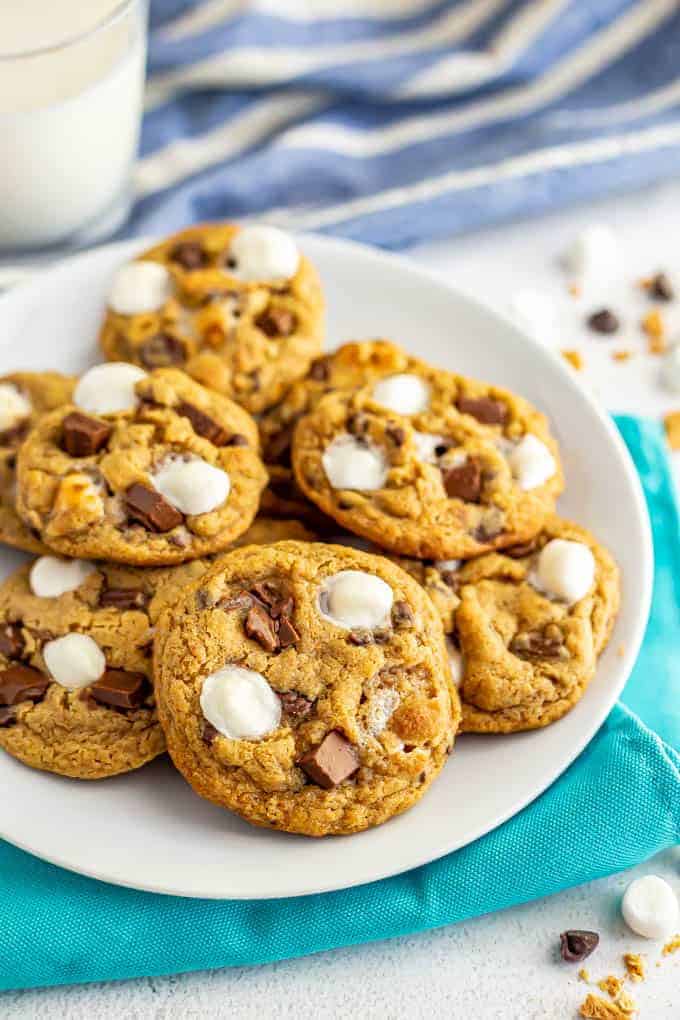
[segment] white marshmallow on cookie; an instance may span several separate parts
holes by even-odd
[[[260,673],[243,667],[229,664],[204,679],[200,697],[201,710],[207,721],[223,736],[236,740],[257,740],[275,730],[280,724],[282,710],[281,701]]]
[[[628,885],[622,901],[622,914],[627,925],[635,933],[650,939],[661,939],[671,934],[676,928],[679,913],[678,900],[673,889],[664,879],[655,875],[648,875],[634,880]]]
[[[464,670],[462,653],[447,635],[446,641],[446,645],[453,683],[458,688],[463,677]]]
[[[130,410],[136,407],[138,401],[135,391],[136,384],[146,377],[146,373],[134,365],[123,362],[111,362],[95,366],[83,374],[76,385],[73,396],[73,403],[82,410],[94,414],[110,414]]]
[[[390,410],[403,415],[412,415],[426,411],[430,403],[430,386],[418,375],[406,373],[400,373],[380,379],[373,387],[372,398],[375,402]]]
[[[231,485],[229,475],[220,468],[215,467],[199,457],[184,458],[180,456],[169,455],[159,466],[151,476],[152,484],[170,504],[184,514],[195,515],[211,512],[225,503],[230,493]]]
[[[68,690],[78,690],[95,682],[105,673],[106,663],[104,655],[95,641],[89,636],[73,632],[48,642],[43,646],[43,657],[48,670],[54,681]]]
[[[117,314],[129,316],[154,312],[160,309],[170,297],[172,289],[172,280],[168,271],[162,264],[151,261],[134,261],[119,268],[113,279],[108,296],[108,306]]]
[[[361,491],[372,491],[381,489],[384,485],[388,474],[388,466],[385,456],[380,449],[349,434],[344,434],[335,438],[326,448],[322,456],[322,464],[327,477],[333,489],[353,489]]]
[[[414,430],[413,433],[413,438],[416,449],[416,453],[418,460],[424,463],[437,464],[437,449],[447,444],[443,436],[429,433],[424,433]]]
[[[345,570],[326,578],[319,591],[318,602],[319,613],[323,618],[336,625],[346,629],[357,628],[373,629],[389,625],[394,596],[391,587],[379,577],[359,570]]]
[[[552,539],[543,548],[538,557],[535,572],[529,577],[532,584],[548,596],[571,605],[579,601],[587,595],[594,583],[596,566],[592,550],[586,545],[576,541],[561,539]]]
[[[29,400],[14,384],[3,381],[0,385],[0,431],[5,431],[12,428],[31,414],[32,406]]]
[[[280,229],[264,225],[246,226],[238,232],[231,243],[229,251],[230,260],[229,271],[235,276],[244,281],[282,282],[295,276],[299,267],[300,253],[292,237]]]
[[[96,569],[94,564],[81,560],[68,560],[49,555],[38,558],[30,569],[29,580],[30,589],[34,595],[44,598],[58,597],[68,592],[76,590]]]
[[[556,473],[557,467],[556,462],[551,452],[546,445],[533,434],[527,433],[510,451],[507,458],[512,473],[522,490],[527,491],[535,488],[545,483]]]

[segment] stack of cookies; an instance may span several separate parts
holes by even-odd
[[[75,379],[54,373],[15,373],[0,380],[0,540],[38,556],[0,585],[0,747],[27,765],[76,778],[102,778],[133,770],[165,751],[197,793],[258,825],[315,836],[355,832],[380,823],[414,804],[438,776],[460,731],[499,734],[547,725],[562,717],[583,694],[611,632],[619,601],[618,568],[592,535],[554,513],[563,482],[558,446],[543,415],[518,395],[426,364],[385,339],[348,344],[323,357],[323,296],[318,276],[291,237],[271,227],[220,224],[188,228],[120,268],[111,284],[99,342],[108,360]]]

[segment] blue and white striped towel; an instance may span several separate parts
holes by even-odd
[[[201,219],[255,216],[298,229],[316,229],[394,248],[636,187],[679,171],[680,153],[680,0],[202,0],[152,0],[148,102],[136,179],[137,201],[128,233],[161,233]]]

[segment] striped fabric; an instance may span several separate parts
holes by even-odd
[[[129,233],[160,233],[203,218],[258,217],[288,227],[323,231],[395,248],[638,186],[677,172],[680,165],[680,0],[202,0],[151,0],[150,73],[141,154],[135,177],[137,199]]]

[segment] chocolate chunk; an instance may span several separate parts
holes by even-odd
[[[649,288],[649,294],[656,299],[664,301],[670,301],[674,299],[675,295],[673,286],[667,274],[663,272],[659,272],[652,278]]]
[[[510,547],[502,550],[503,554],[515,559],[523,558],[535,552],[537,548],[537,541],[535,538],[528,541]]]
[[[0,433],[0,446],[13,446],[18,445],[29,431],[30,419],[27,418],[22,421],[1,432]]]
[[[108,423],[78,412],[71,412],[64,419],[62,423],[62,448],[73,457],[80,457],[91,456],[100,450],[107,442],[113,430]]]
[[[476,398],[462,395],[458,398],[457,407],[463,413],[469,414],[483,424],[502,425],[508,420],[508,408],[505,402],[486,396]]]
[[[278,636],[280,647],[284,649],[294,644],[299,640],[300,636],[292,622],[287,615],[281,615],[278,621]]]
[[[386,434],[398,447],[403,445],[406,439],[406,432],[404,428],[390,423],[386,428]]]
[[[125,500],[129,516],[143,525],[148,530],[159,533],[168,532],[183,522],[183,515],[164,498],[159,492],[139,483],[135,483],[126,490]]]
[[[17,624],[8,623],[0,627],[0,654],[9,659],[16,659],[20,658],[24,647],[24,641],[21,632],[21,627]]]
[[[520,658],[527,659],[541,658],[560,659],[568,658],[569,654],[564,644],[564,636],[557,624],[549,624],[543,632],[535,631],[525,631],[517,633],[513,638],[509,647],[511,652]]]
[[[256,641],[268,652],[273,652],[279,649],[280,645],[274,622],[263,606],[256,604],[251,606],[245,621],[244,627],[247,636]]]
[[[280,464],[284,466],[289,466],[291,462],[290,457],[290,453],[293,431],[293,426],[291,425],[275,434],[269,441],[265,452],[267,464]]]
[[[596,932],[581,930],[569,930],[560,934],[560,943],[561,955],[564,960],[570,962],[580,962],[587,958],[597,947],[599,943],[599,936]]]
[[[34,668],[16,664],[0,672],[0,705],[9,706],[18,704],[25,700],[38,701],[43,698],[48,687],[51,682],[49,678]]]
[[[315,360],[310,367],[309,374],[310,378],[316,381],[327,381],[330,373],[330,367],[328,357],[322,357]]]
[[[149,692],[149,685],[145,676],[140,673],[135,673],[117,669],[106,669],[101,678],[89,687],[93,699],[101,704],[117,708],[132,710],[141,706]]]
[[[319,745],[309,751],[299,759],[298,764],[313,782],[325,789],[331,789],[338,785],[358,770],[360,764],[357,748],[349,742],[341,732],[335,730],[328,733]]]
[[[314,702],[296,691],[291,691],[287,692],[277,692],[284,713],[290,717],[295,722],[299,721],[307,716],[311,710]]]
[[[8,706],[2,706],[0,709],[0,727],[6,727],[12,724],[16,721],[16,708]]]
[[[293,313],[286,309],[281,308],[269,307],[255,321],[255,325],[264,333],[271,338],[278,336],[290,336],[295,330],[297,323],[296,317]]]
[[[203,742],[209,745],[212,744],[215,739],[219,734],[219,731],[209,722],[205,721],[202,730],[202,734],[201,734]]]
[[[179,364],[185,361],[185,348],[181,341],[167,333],[160,333],[147,340],[139,346],[137,353],[142,364],[147,368],[151,369]]]
[[[102,607],[113,607],[121,610],[132,609],[144,609],[148,603],[149,599],[148,595],[140,589],[132,588],[110,588],[102,591],[99,597],[99,605]]]
[[[207,414],[188,402],[182,401],[175,409],[179,415],[188,418],[195,432],[217,446],[224,446],[229,437],[229,432]]]
[[[587,322],[588,326],[594,331],[603,334],[613,334],[619,329],[620,323],[618,318],[612,310],[604,308],[593,313],[588,317]]]
[[[251,608],[253,601],[251,595],[246,591],[241,591],[235,595],[223,599],[218,602],[218,607],[226,612],[239,609]]]
[[[248,446],[249,442],[247,438],[243,435],[238,433],[234,433],[228,438],[226,440],[223,445],[226,446]]]
[[[392,609],[392,622],[394,627],[398,629],[410,628],[414,625],[415,619],[413,612],[406,601],[396,601]]]
[[[479,462],[472,458],[457,467],[442,467],[442,478],[445,490],[450,498],[455,498],[474,503],[479,502],[482,484],[481,468]]]
[[[272,582],[265,580],[254,584],[250,589],[250,593],[268,608],[281,600],[281,591],[279,587]]]
[[[208,257],[200,242],[196,241],[184,241],[176,245],[171,251],[170,258],[182,266],[185,270],[194,270],[202,268],[208,263]]]

